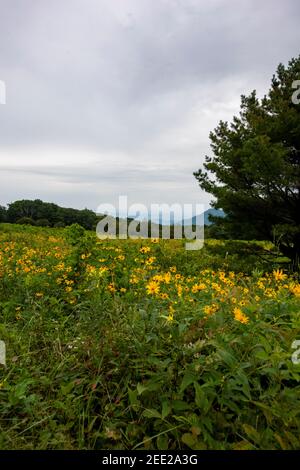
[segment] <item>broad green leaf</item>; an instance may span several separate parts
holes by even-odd
[[[144,391],[148,390],[148,386],[143,385],[139,383],[137,385],[137,389],[138,395],[141,395]]]
[[[160,450],[167,450],[168,448],[168,439],[167,434],[162,434],[157,437],[157,448]]]
[[[187,372],[185,373],[180,386],[180,393],[183,393],[186,388],[197,380],[197,376],[193,372],[189,371],[185,371]]]
[[[171,412],[171,408],[169,403],[168,401],[164,401],[162,404],[162,417],[163,419],[167,417],[170,413]]]
[[[161,419],[162,417],[161,415],[157,410],[153,409],[147,409],[143,412],[143,416],[149,418],[157,418]]]

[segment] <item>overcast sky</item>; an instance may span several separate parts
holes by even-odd
[[[222,120],[229,120],[239,111],[240,95],[256,88],[260,97],[267,91],[272,76],[279,62],[285,62],[300,53],[300,0],[45,0],[0,0],[0,79],[6,83],[6,105],[0,105],[0,205],[17,199],[38,198],[71,207],[96,209],[100,203],[115,203],[119,195],[127,195],[130,203],[200,203],[208,205],[211,197],[200,190],[192,173],[202,166],[205,154],[210,153],[208,133]]]

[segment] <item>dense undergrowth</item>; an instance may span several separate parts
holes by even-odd
[[[0,366],[0,449],[300,449],[300,366],[292,360],[292,343],[300,337],[300,285],[296,275],[289,275],[280,259],[265,260],[270,244],[207,240],[203,251],[185,251],[182,240],[97,240],[95,235],[75,226],[67,229],[49,229],[3,224],[0,228],[0,339],[6,342],[6,367]]]

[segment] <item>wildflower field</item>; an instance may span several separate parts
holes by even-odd
[[[85,232],[79,225],[64,229],[51,229],[2,224],[0,228],[0,339],[6,343],[6,367],[0,365],[0,449],[300,449],[300,365],[292,360],[292,343],[300,337],[300,285],[297,276],[288,273],[283,264],[265,262],[249,250],[249,244],[240,243],[241,252],[237,253],[233,242],[207,240],[202,251],[185,251],[183,240],[98,240],[93,232]]]

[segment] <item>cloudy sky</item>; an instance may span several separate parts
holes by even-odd
[[[300,36],[300,4],[297,0],[31,0],[0,0],[0,80],[6,84],[6,105],[0,104],[0,205],[17,199],[38,198],[71,207],[96,209],[100,203],[116,203],[119,195],[127,195],[130,203],[201,203],[208,206],[211,197],[200,190],[192,173],[202,165],[205,154],[210,152],[208,135],[220,119],[229,120],[238,112],[241,94],[256,89],[261,97],[267,90],[273,73],[279,63],[299,54]]]

